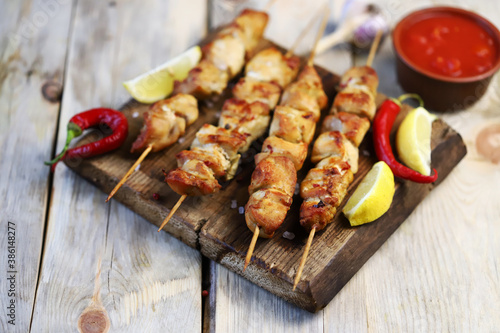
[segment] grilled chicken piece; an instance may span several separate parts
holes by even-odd
[[[357,86],[363,86],[367,87],[370,92],[374,95],[376,94],[379,82],[377,73],[374,69],[368,66],[360,66],[356,67],[353,67],[346,71],[342,77],[339,86],[342,90],[348,86],[356,85]]]
[[[337,131],[323,133],[317,138],[314,144],[311,159],[312,163],[317,163],[326,158],[331,157],[339,157],[346,161],[350,164],[352,172],[356,174],[358,167],[358,148],[353,145],[343,134]]]
[[[247,135],[246,140],[246,145],[240,148],[239,152],[246,152],[253,141],[264,134],[270,119],[268,105],[261,102],[246,103],[246,101],[237,99],[229,99],[224,103],[219,121],[219,126],[228,130],[235,130],[242,134]]]
[[[228,72],[230,78],[231,78],[238,74],[243,68],[245,60],[245,46],[243,41],[237,33],[240,29],[234,28],[231,30],[227,30],[222,34],[220,33],[215,40],[206,45],[202,48],[204,59],[212,62],[219,70]]]
[[[274,109],[278,102],[281,94],[281,87],[277,83],[273,82],[262,82],[256,79],[246,77],[239,80],[232,90],[234,97],[244,100],[250,103],[258,101],[265,103],[269,106],[270,109]]]
[[[246,139],[247,135],[239,133],[235,131],[231,131],[224,128],[217,127],[209,124],[204,124],[196,134],[196,138],[192,141],[191,149],[195,147],[202,147],[208,144],[218,144],[224,151],[227,155],[227,159],[231,160],[235,158],[237,154],[239,149],[246,144]]]
[[[298,72],[300,63],[300,59],[295,56],[285,57],[280,51],[273,47],[271,47],[260,52],[249,61],[245,70],[245,74],[247,78],[253,78],[260,81],[267,82],[275,82],[280,85],[281,88],[286,87],[296,76]]]
[[[282,192],[289,196],[293,195],[295,189],[295,185],[297,180],[294,166],[290,159],[282,156],[270,156],[260,162],[256,167],[253,173],[250,186],[249,184],[249,193],[251,194],[261,189],[271,188]]]
[[[242,134],[236,131],[233,131],[207,124],[206,124],[200,128],[196,134],[196,136],[191,145],[191,149],[198,147],[204,149],[212,145],[216,145],[222,149],[226,158],[229,162],[229,166],[223,178],[224,180],[228,180],[232,178],[236,172],[240,156],[238,153],[246,144],[247,134]]]
[[[177,154],[178,164],[178,168],[170,171],[167,175],[165,180],[172,188],[176,192],[180,194],[195,195],[204,195],[216,192],[220,187],[216,177],[224,177],[229,180],[234,175],[240,157],[237,153],[240,147],[245,144],[246,136],[237,132],[232,131],[206,124],[198,131],[189,151],[183,151]]]
[[[131,152],[141,151],[151,144],[153,146],[152,151],[157,152],[176,142],[185,132],[186,127],[194,122],[198,117],[198,108],[196,99],[192,96],[183,94],[178,94],[168,99],[159,101],[151,105],[150,109],[144,113],[144,125],[141,130],[140,134],[132,146]]]
[[[304,142],[300,143],[292,143],[280,138],[272,136],[274,137],[267,137],[262,146],[262,152],[255,156],[255,164],[257,165],[263,160],[269,156],[284,156],[288,158],[292,161],[294,165],[296,170],[300,170],[307,156],[308,144]]]
[[[304,200],[301,206],[300,213],[300,224],[309,231],[313,228],[322,229],[333,220],[336,212],[336,207],[338,207],[347,193],[347,189],[353,178],[353,173],[349,168],[348,164],[344,164],[347,169],[339,170],[336,163],[317,168],[311,169],[307,176],[301,184],[300,194]]]
[[[332,113],[345,112],[352,113],[369,118],[370,120],[374,117],[376,110],[375,97],[368,90],[357,87],[351,86],[347,86],[346,88],[339,92],[335,98],[332,108]]]
[[[180,152],[176,155],[178,166],[180,169],[185,164],[191,160],[196,160],[203,161],[205,165],[209,167],[212,171],[215,177],[224,177],[227,173],[230,168],[230,162],[227,158],[227,156],[224,151],[221,147],[215,144],[207,145],[203,148],[195,147],[190,150],[184,150]]]
[[[321,79],[317,73],[313,66],[306,66],[301,72],[297,80],[285,89],[281,101],[280,105],[289,106],[298,110],[308,112],[314,113],[314,119],[317,123],[318,119],[319,121],[321,109],[325,108],[328,102],[328,99],[323,89]]]
[[[234,21],[241,29],[243,33],[244,37],[245,48],[247,52],[247,56],[250,56],[252,51],[254,50],[261,38],[267,25],[269,18],[268,14],[264,12],[248,9],[246,9],[241,12],[239,16],[234,19]]]
[[[259,226],[259,237],[267,238],[271,238],[284,220],[289,209],[292,203],[292,199],[280,191],[272,189],[264,189],[256,192],[251,195],[245,207],[245,218],[247,226],[253,233],[255,230],[255,226]]]
[[[175,81],[173,94],[182,93],[192,95],[198,99],[202,99],[207,98],[215,94],[220,94],[226,87],[229,79],[228,72],[220,69],[210,61],[206,59],[199,62],[188,74],[188,76],[183,82]]]
[[[321,131],[324,132],[335,131],[339,131],[343,133],[347,139],[353,143],[357,148],[360,145],[365,135],[369,129],[370,123],[368,119],[350,113],[340,112],[334,115],[329,115],[324,119],[323,124]]]
[[[294,143],[304,142],[308,144],[310,143],[314,135],[315,127],[314,115],[312,113],[302,112],[287,106],[278,106],[275,110],[269,132],[269,136],[275,136]]]
[[[256,168],[252,176],[252,182],[249,188],[250,199],[245,207],[245,217],[247,225],[254,232],[256,224],[260,229],[260,236],[268,238],[272,236],[284,219],[291,205],[296,182],[296,175],[295,168],[291,160],[283,156],[270,156],[259,163]]]
[[[186,162],[182,167],[170,171],[164,179],[175,192],[181,195],[185,194],[190,196],[205,195],[213,193],[219,190],[221,186],[215,178],[212,170],[201,160],[194,159]]]

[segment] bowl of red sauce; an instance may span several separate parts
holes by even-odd
[[[399,83],[405,91],[416,93],[422,97],[427,108],[437,111],[450,111],[466,109],[472,105],[484,95],[492,77],[500,68],[500,32],[492,23],[475,13],[455,7],[433,7],[413,12],[404,18],[397,24],[392,33],[393,43],[396,55],[396,68]]]

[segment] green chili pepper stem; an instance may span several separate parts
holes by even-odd
[[[67,128],[67,137],[65,145],[61,153],[56,156],[53,160],[44,162],[45,165],[52,165],[56,163],[62,158],[63,158],[69,148],[70,143],[72,139],[81,135],[83,131],[82,130],[78,125],[72,122],[69,122]]]
[[[399,105],[405,100],[410,98],[414,98],[414,99],[418,100],[420,108],[421,107],[425,106],[424,105],[423,99],[417,94],[412,93],[408,93],[402,95],[397,98],[397,101],[400,102]]]
[[[389,98],[389,99],[400,107],[401,107],[401,101],[400,103],[399,99],[393,98]]]

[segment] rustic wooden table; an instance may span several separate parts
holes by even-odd
[[[228,21],[243,7],[263,8],[267,1],[219,0],[161,1],[3,0],[0,4],[0,222],[0,332],[76,332],[83,311],[96,310],[95,323],[108,315],[111,332],[256,332],[279,331],[295,332],[342,331],[498,331],[500,327],[500,166],[489,162],[477,153],[474,140],[480,130],[491,123],[500,123],[500,75],[495,76],[486,96],[469,110],[442,117],[461,133],[467,145],[468,154],[444,182],[421,203],[410,217],[362,268],[323,311],[312,314],[291,305],[220,266],[203,258],[200,254],[166,233],[157,233],[155,227],[117,202],[104,204],[105,195],[61,164],[53,175],[42,162],[62,148],[67,120],[76,113],[97,106],[118,107],[130,98],[120,83],[161,63],[197,43],[210,28]],[[324,1],[277,0],[270,11],[271,21],[265,36],[289,47],[299,32]],[[475,11],[500,26],[500,2],[484,0],[429,1],[378,0],[392,27],[404,14],[418,8],[438,4],[454,5]],[[403,93],[395,78],[394,57],[390,40],[386,40],[373,64],[381,79],[380,92],[394,96]],[[355,54],[344,44],[319,56],[316,62],[337,74],[365,61],[364,56]],[[331,1],[332,21],[339,15],[342,1]],[[209,291],[209,297],[201,297],[204,289]],[[15,238],[8,236],[15,229]]]

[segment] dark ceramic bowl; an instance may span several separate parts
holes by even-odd
[[[492,23],[475,13],[454,7],[433,7],[413,12],[401,20],[394,29],[392,35],[394,48],[396,55],[396,66],[398,81],[405,91],[419,94],[423,99],[427,108],[437,111],[451,111],[465,109],[474,104],[485,92],[492,77],[500,69],[500,32]],[[485,30],[491,37],[493,41],[492,47],[497,54],[492,68],[478,75],[467,77],[452,77],[433,73],[417,65],[408,58],[401,49],[401,43],[405,30],[414,24],[422,20],[437,16],[442,16],[443,14],[460,16],[471,20]]]

